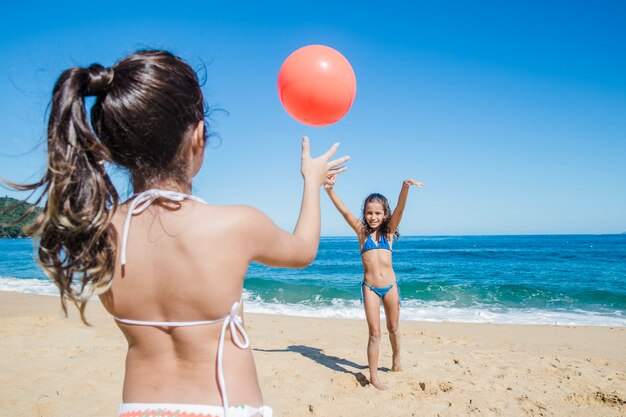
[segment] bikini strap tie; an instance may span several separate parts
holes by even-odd
[[[146,210],[153,202],[160,198],[164,198],[174,202],[181,202],[186,199],[192,199],[197,201],[204,202],[203,200],[197,197],[183,193],[168,190],[150,189],[137,194],[129,205],[128,212],[125,221],[122,239],[121,256],[121,264],[123,267],[126,263],[126,250],[131,220],[133,215],[139,214]]]

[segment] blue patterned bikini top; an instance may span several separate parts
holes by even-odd
[[[386,249],[392,251],[391,247],[386,237],[382,234],[381,234],[379,243],[377,245],[369,234],[362,248],[361,253],[362,254],[370,250],[377,249]]]

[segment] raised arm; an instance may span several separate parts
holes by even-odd
[[[304,137],[302,143],[302,155],[301,170],[304,180],[304,188],[299,218],[293,233],[289,233],[279,228],[266,216],[258,210],[250,208],[247,217],[251,222],[254,244],[252,260],[271,266],[289,267],[296,268],[308,266],[315,258],[320,240],[320,186],[328,181],[331,174],[335,175],[342,172],[347,168],[339,166],[348,160],[348,155],[332,161],[328,161],[336,151],[340,144],[335,144],[323,155],[315,159],[311,158],[308,138]]]
[[[328,180],[324,187],[328,195],[335,206],[344,218],[349,225],[358,235],[362,235],[363,227],[361,221],[357,217],[353,215],[336,193],[334,189],[335,180],[337,175],[333,174],[328,177]]]
[[[425,185],[413,179],[408,179],[403,182],[401,190],[396,207],[389,222],[390,233],[393,234],[398,227],[402,218],[403,212],[406,205],[406,201],[408,196],[408,192],[411,185],[413,185],[419,188],[421,188]]]

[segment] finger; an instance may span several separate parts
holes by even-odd
[[[336,182],[336,177],[334,174],[332,178],[328,178],[324,181],[324,185],[325,184],[329,186],[334,186]]]
[[[338,141],[337,143],[333,144],[329,150],[321,156],[327,160],[334,154],[339,146],[339,145]]]
[[[335,168],[332,171],[333,175],[335,176],[340,173],[345,172],[343,171],[347,170],[347,167],[343,166]]]
[[[310,158],[310,146],[309,139],[307,136],[303,136],[302,141],[302,157],[305,158]]]
[[[350,156],[345,156],[340,158],[339,158],[332,161],[328,163],[330,167],[333,167],[344,163],[350,160]]]

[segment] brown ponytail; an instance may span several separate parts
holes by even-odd
[[[41,182],[18,187],[24,190],[43,188],[37,204],[48,194],[42,213],[29,228],[28,232],[39,238],[39,262],[47,276],[59,287],[63,309],[67,315],[66,297],[79,306],[81,318],[85,323],[84,310],[90,296],[106,291],[113,276],[116,252],[114,231],[110,226],[111,215],[118,202],[118,195],[106,171],[104,163],[111,160],[108,150],[99,141],[89,124],[85,107],[85,96],[104,94],[112,72],[99,65],[95,64],[87,68],[73,68],[65,71],[55,83],[50,111],[47,140],[48,150],[48,167]]]

